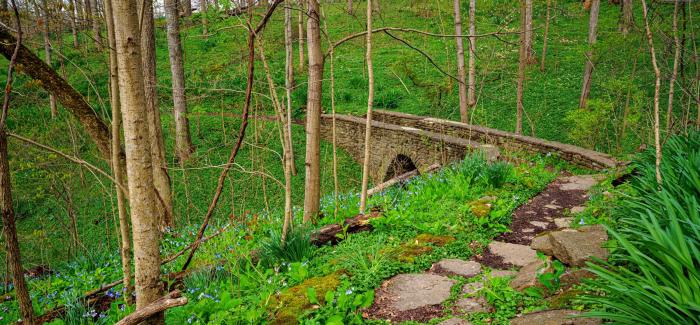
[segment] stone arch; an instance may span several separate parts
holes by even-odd
[[[418,169],[417,165],[414,162],[409,156],[403,154],[399,154],[395,156],[395,157],[388,165],[384,174],[383,181],[386,181],[390,179],[408,172]]]

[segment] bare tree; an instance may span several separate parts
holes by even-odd
[[[286,0],[285,13],[285,22],[284,20],[285,28],[285,68],[286,72],[285,77],[286,105],[286,120],[287,118],[286,126],[288,129],[286,133],[289,138],[289,143],[292,143],[291,135],[292,133],[291,129],[292,121],[292,102],[291,93],[295,83],[294,78],[293,53],[292,34],[292,25],[291,0]],[[294,176],[297,173],[294,159],[294,152],[293,147],[291,144],[289,148],[291,159],[291,171]]]
[[[298,32],[299,54],[299,71],[303,71],[305,67],[304,50],[304,11],[304,2],[307,0],[298,0],[299,2],[298,27]]]
[[[320,124],[323,70],[323,56],[321,50],[320,23],[320,16],[319,5],[316,0],[308,0],[307,4],[308,8],[307,14],[308,18],[307,23],[308,51],[309,58],[308,77],[306,132],[307,136],[306,141],[306,168],[305,179],[304,222],[314,221],[319,212],[320,198]]]
[[[523,97],[525,73],[528,58],[527,55],[527,37],[526,33],[527,27],[527,3],[531,0],[521,0],[521,27],[520,42],[519,59],[517,83],[516,96],[516,123],[515,134],[522,134],[522,119],[524,110],[523,101]]]
[[[45,61],[47,65],[51,66],[52,62],[52,48],[50,38],[50,28],[49,23],[51,18],[49,6],[47,1],[43,0],[42,4],[44,11],[43,37],[44,41],[45,57]],[[55,118],[57,115],[57,107],[56,98],[51,94],[49,95],[50,109],[52,118]],[[60,34],[59,37],[63,37]]]
[[[141,17],[141,48],[142,54],[145,91],[145,99],[148,116],[152,159],[154,184],[158,197],[160,211],[160,215],[163,216],[161,223],[163,227],[170,227],[174,226],[174,217],[170,184],[170,178],[167,171],[167,162],[165,154],[165,148],[157,93],[154,16],[152,0],[142,0],[143,7],[138,15]]]
[[[673,30],[673,37],[675,50],[674,57],[673,68],[671,76],[669,82],[669,89],[668,106],[666,118],[666,132],[670,134],[672,132],[673,120],[673,113],[674,91],[675,84],[677,77],[681,52],[681,44],[680,39],[678,33],[678,12],[680,8],[680,1],[676,0],[675,2],[672,26]]]
[[[73,45],[76,49],[79,45],[78,36],[78,29],[76,20],[76,16],[74,0],[69,0],[68,3],[68,7],[67,9],[69,17],[73,42]]]
[[[367,18],[366,49],[366,59],[368,74],[368,100],[366,118],[365,136],[364,143],[364,155],[360,203],[359,214],[364,215],[366,211],[367,195],[369,176],[369,169],[371,150],[371,136],[372,114],[374,95],[374,76],[372,60],[372,4],[372,0],[367,0]],[[455,23],[457,27],[457,36],[461,35],[461,25],[459,17],[459,5],[458,0],[455,0]],[[462,51],[462,77],[464,77],[464,71],[463,48]],[[465,108],[466,110],[466,98],[464,98]],[[466,88],[465,90],[465,97],[466,97]],[[457,38],[461,40],[462,37]]]
[[[457,50],[458,84],[459,96],[460,118],[463,123],[468,123],[468,104],[467,93],[466,72],[464,56],[464,50],[462,34],[462,28],[460,4],[460,0],[453,0],[456,40]],[[368,37],[372,33],[368,31],[367,33]],[[368,24],[371,24],[368,17]],[[368,51],[368,58],[371,56]],[[368,39],[368,47],[369,45],[369,37]]]
[[[32,303],[24,276],[24,272],[21,262],[21,256],[19,244],[17,237],[11,187],[12,187],[7,143],[6,120],[8,112],[13,80],[13,74],[18,55],[20,51],[22,39],[22,31],[19,13],[15,1],[11,0],[16,22],[17,37],[12,47],[14,48],[7,71],[7,75],[0,119],[0,207],[2,214],[3,236],[5,240],[7,264],[11,270],[15,291],[15,295],[18,301],[23,321],[30,325],[34,325],[34,313]]]
[[[130,228],[126,206],[126,193],[122,192],[122,187],[125,183],[121,168],[119,168],[120,157],[123,152],[120,142],[121,134],[121,114],[117,57],[114,27],[114,19],[112,9],[112,0],[104,0],[105,19],[107,24],[107,35],[109,47],[110,79],[110,105],[112,109],[112,157],[111,166],[113,176],[117,184],[115,184],[117,203],[117,208],[119,223],[121,242],[120,254],[121,256],[124,288],[126,288],[125,295],[126,299],[131,299],[131,295],[133,288],[130,284],[131,274],[131,243]]]
[[[533,27],[532,23],[533,7],[532,0],[525,0],[525,13],[523,18],[524,20],[524,26],[523,31],[525,39],[525,52],[527,61],[527,64],[535,63],[532,46],[533,40]]]
[[[119,87],[126,148],[126,161],[134,247],[136,310],[144,308],[161,297],[163,289],[161,279],[158,222],[151,159],[148,124],[145,99],[140,44],[134,41],[140,37],[136,0],[118,0],[113,3],[113,10],[118,67]],[[163,314],[159,313],[149,318],[146,324],[164,324]]]
[[[632,6],[633,0],[621,0],[621,11],[622,15],[620,21],[620,30],[625,37],[634,26],[633,8]]]
[[[348,14],[352,14],[354,10],[353,7],[353,0],[348,0],[347,5],[347,10]]]
[[[544,72],[545,68],[546,56],[547,50],[548,38],[550,23],[551,0],[547,0],[547,4],[545,24],[544,32],[543,37],[543,42],[542,55],[540,63],[540,72]]]
[[[93,32],[94,42],[95,40],[95,47],[98,51],[102,51],[102,41],[100,33],[100,28],[98,10],[96,3],[96,0],[86,0],[85,3],[86,13],[88,17],[87,18],[91,24]]]
[[[652,64],[655,76],[654,114],[654,135],[656,159],[655,158],[656,178],[659,188],[662,184],[662,177],[660,167],[662,157],[660,137],[659,105],[661,73],[657,63],[653,40],[653,36],[649,25],[648,16],[648,11],[646,1],[642,0],[642,5],[646,36],[648,42]]]
[[[586,53],[586,58],[583,77],[583,82],[579,104],[579,108],[584,108],[587,106],[587,102],[590,92],[592,73],[594,68],[593,61],[593,47],[597,39],[597,27],[600,4],[600,0],[591,0],[591,1],[588,36],[588,43],[589,49]]]
[[[182,49],[180,35],[180,29],[176,4],[176,0],[164,0],[164,7],[166,16],[168,47],[172,79],[172,93],[173,97],[176,132],[175,143],[176,141],[176,152],[180,162],[183,163],[189,159],[194,149],[191,139],[186,103],[185,91],[184,68]]]
[[[476,35],[476,20],[475,16],[476,12],[476,0],[470,0],[469,15],[469,50],[468,73],[468,85],[467,102],[470,107],[476,106]]]
[[[199,10],[201,18],[202,30],[203,35],[206,37],[208,34],[208,24],[207,15],[208,7],[207,0],[200,0],[200,5]]]

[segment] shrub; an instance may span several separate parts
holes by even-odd
[[[646,153],[634,164],[642,174],[631,183],[631,195],[624,200],[620,208],[615,213],[619,218],[618,230],[609,230],[618,247],[609,262],[599,265],[589,264],[589,269],[598,276],[591,284],[597,289],[597,294],[582,297],[582,301],[591,303],[600,307],[585,316],[599,317],[621,323],[630,324],[700,324],[700,296],[697,290],[700,286],[700,133],[694,133],[687,138],[675,137],[669,140],[666,146],[662,163],[663,184],[660,189],[656,183],[653,153]]]

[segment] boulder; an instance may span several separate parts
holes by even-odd
[[[589,261],[593,257],[601,259],[607,259],[609,251],[601,246],[608,240],[607,232],[601,226],[589,226],[587,227],[582,227],[578,230],[567,229],[559,231],[553,231],[548,234],[552,247],[553,256],[569,266],[584,266],[586,261]]]
[[[597,325],[602,323],[599,319],[585,318],[571,318],[580,314],[580,311],[558,309],[560,310],[550,310],[537,312],[523,315],[517,318],[511,319],[510,324],[513,325],[535,325],[533,324],[542,325]]]
[[[388,297],[384,297],[391,300],[390,307],[400,312],[433,305],[439,305],[449,298],[452,286],[457,282],[444,276],[432,274],[400,274],[390,279],[384,284]]]
[[[436,263],[435,263],[431,269],[437,273],[445,273],[448,275],[456,275],[461,276],[467,278],[473,277],[477,275],[481,272],[481,264],[477,262],[473,261],[467,261],[456,259],[444,259]]]
[[[515,277],[510,284],[513,289],[520,291],[524,290],[531,287],[542,287],[542,285],[538,279],[538,275],[549,272],[551,272],[551,258],[548,257],[546,261],[538,260],[527,265],[520,269]]]
[[[522,267],[532,262],[537,260],[536,251],[532,249],[528,246],[497,241],[493,241],[488,246],[490,252],[502,258],[503,262]]]
[[[581,283],[583,279],[592,279],[595,275],[591,272],[587,270],[583,269],[570,269],[565,271],[565,273],[561,275],[560,280],[560,286],[562,290],[568,289],[576,285]]]
[[[537,236],[531,241],[530,247],[535,250],[541,252],[546,255],[551,256],[553,255],[553,251],[550,239],[549,238],[548,233],[544,233]]]

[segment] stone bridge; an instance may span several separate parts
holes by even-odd
[[[445,165],[451,162],[463,159],[468,152],[483,152],[488,160],[499,159],[501,151],[520,151],[545,154],[551,153],[577,166],[589,169],[600,170],[618,166],[619,162],[609,155],[571,145],[516,134],[504,131],[442,119],[423,117],[409,114],[378,110],[373,113],[370,170],[370,175],[375,184],[414,169],[424,170],[435,163]],[[365,118],[347,115],[336,115],[336,145],[345,150],[358,162],[363,163],[364,148]],[[321,121],[321,133],[324,140],[331,141],[332,115],[324,114]]]

